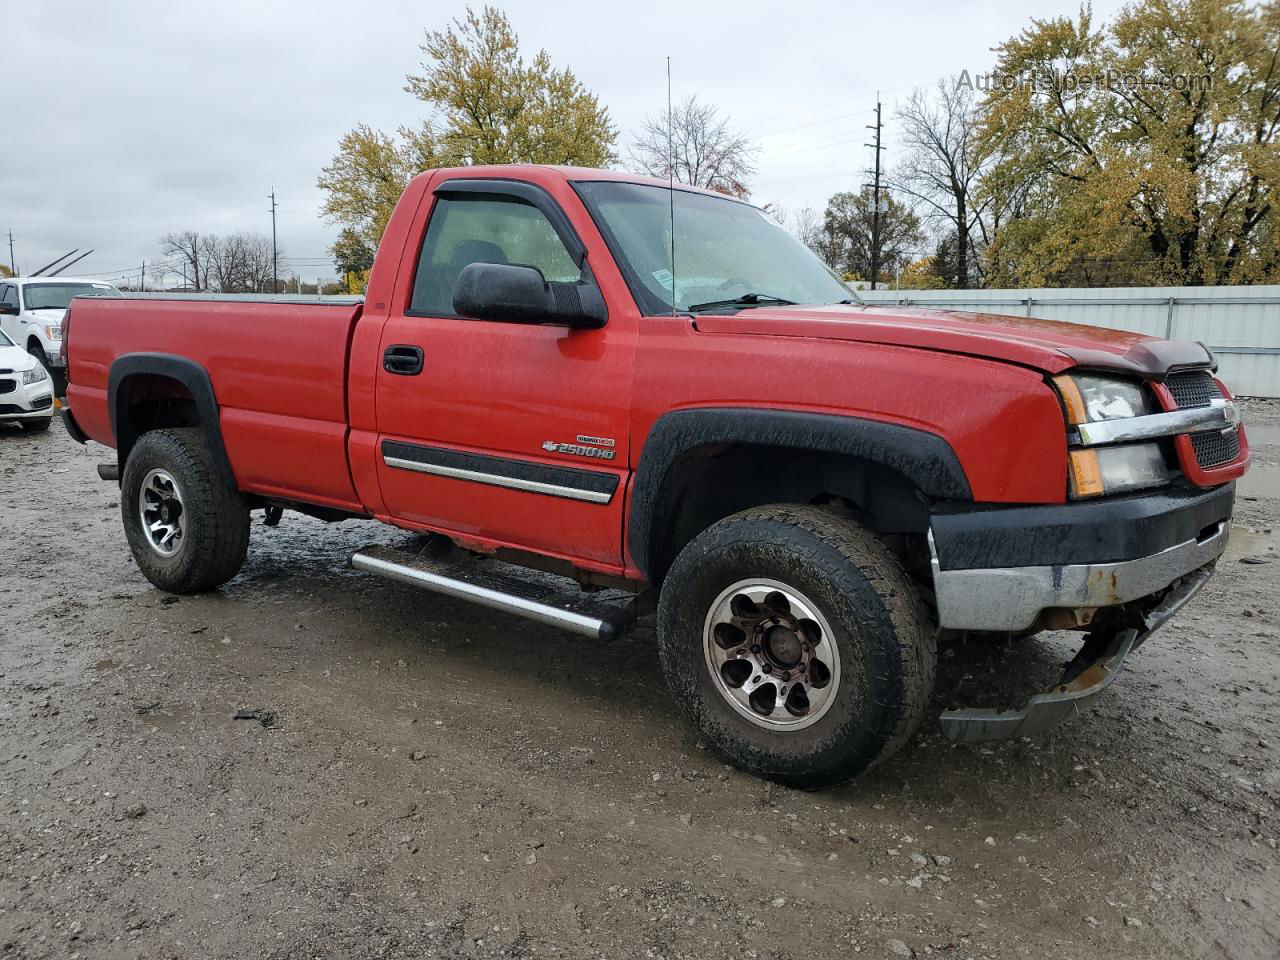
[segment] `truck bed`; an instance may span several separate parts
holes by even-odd
[[[114,447],[115,434],[107,400],[111,365],[122,356],[139,355],[134,365],[146,368],[149,356],[159,363],[168,355],[207,370],[217,402],[221,431],[235,480],[242,491],[307,501],[362,512],[347,466],[347,359],[351,334],[362,307],[359,299],[325,300],[280,297],[168,296],[77,300],[72,305],[73,366],[67,395],[78,424],[92,440]]]

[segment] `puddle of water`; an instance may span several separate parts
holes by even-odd
[[[1252,528],[1233,524],[1224,558],[1228,560],[1237,560],[1243,557],[1255,557],[1268,559],[1274,562],[1280,562],[1280,539],[1272,528]],[[1273,532],[1264,532],[1269,529]]]
[[[1243,496],[1280,499],[1280,465],[1254,462],[1248,471],[1237,483],[1237,494]]]

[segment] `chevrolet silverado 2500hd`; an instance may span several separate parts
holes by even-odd
[[[614,635],[648,605],[656,606],[661,665],[673,697],[716,750],[745,769],[798,787],[836,783],[894,752],[927,715],[942,633],[1081,630],[1083,645],[1057,685],[1016,710],[950,709],[940,717],[948,735],[963,740],[1030,733],[1052,726],[1100,693],[1128,655],[1202,586],[1226,545],[1235,486],[1250,458],[1235,406],[1204,346],[1032,319],[864,305],[803,246],[752,205],[706,192],[600,170],[504,165],[430,171],[413,179],[388,222],[362,303],[143,298],[75,300],[62,331],[69,372],[67,430],[116,449],[99,473],[120,483],[124,532],[142,574],[173,593],[212,589],[235,575],[247,554],[250,510],[296,510],[330,520],[370,518],[429,535],[422,553],[373,547],[353,555],[355,567],[603,639]],[[477,553],[631,591],[636,600],[621,609],[571,597],[532,597],[515,583],[468,573]]]

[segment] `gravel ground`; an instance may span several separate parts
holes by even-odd
[[[1240,502],[1230,551],[1210,587],[1135,657],[1118,683],[1089,711],[1048,736],[1010,742],[952,747],[931,724],[900,756],[854,784],[817,794],[786,791],[738,773],[716,760],[678,719],[660,681],[650,627],[608,647],[350,571],[351,550],[404,535],[369,523],[323,524],[289,515],[278,529],[257,526],[246,569],[220,592],[182,599],[155,591],[134,569],[121,531],[117,489],[94,475],[107,450],[74,446],[59,426],[39,437],[0,426],[0,604],[0,958],[579,957],[583,958],[1046,957],[1274,957],[1280,954],[1280,726],[1280,563],[1272,530],[1280,511],[1265,482]],[[1071,652],[1069,635],[1048,635],[1018,644],[944,649],[938,702],[1028,691],[1050,682]],[[1249,404],[1248,424],[1280,436],[1280,404]],[[1280,447],[1256,446],[1260,465],[1280,463]],[[271,712],[260,719],[232,719],[241,708]]]

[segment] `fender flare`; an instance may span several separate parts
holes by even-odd
[[[654,525],[660,519],[656,514],[667,498],[670,469],[681,457],[698,448],[723,444],[750,443],[853,456],[888,467],[907,477],[924,495],[932,499],[972,500],[971,487],[958,457],[944,437],[918,428],[852,416],[749,408],[698,408],[670,412],[658,418],[647,436],[634,477],[627,526],[630,556],[638,568],[649,576]]]
[[[139,437],[123,413],[124,396],[121,389],[129,378],[138,375],[165,377],[182,384],[193,397],[202,428],[206,433],[212,454],[220,472],[232,489],[238,489],[222,436],[219,411],[210,376],[203,366],[185,357],[159,353],[134,353],[120,356],[111,365],[108,381],[108,408],[112,433],[115,440],[119,473],[122,478],[128,456]]]

